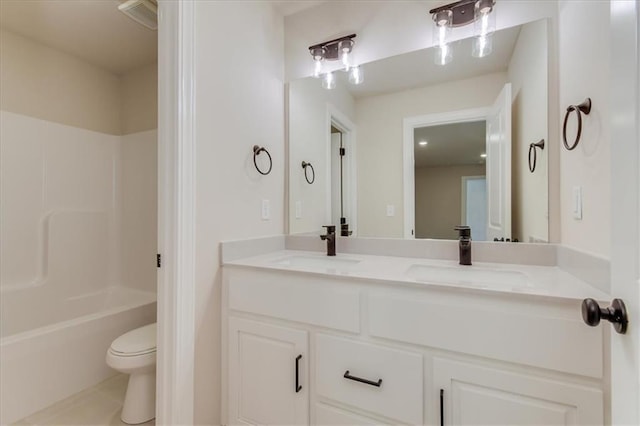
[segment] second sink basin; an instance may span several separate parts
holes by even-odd
[[[272,263],[277,265],[317,269],[323,269],[341,271],[347,271],[353,266],[361,262],[360,260],[339,257],[327,256],[315,256],[294,255],[275,260]]]
[[[445,266],[414,264],[407,269],[406,274],[411,278],[421,281],[436,283],[455,284],[467,286],[489,288],[493,287],[506,288],[519,288],[531,286],[527,275],[519,271],[496,269],[478,266]]]

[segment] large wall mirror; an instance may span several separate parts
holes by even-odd
[[[338,72],[335,89],[325,90],[320,80],[311,77],[294,81],[288,84],[289,144],[289,230],[292,234],[318,232],[323,225],[336,225],[359,237],[456,239],[454,227],[461,224],[471,226],[474,240],[516,240],[524,242],[545,242],[549,241],[548,210],[548,148],[535,147],[535,170],[531,173],[529,165],[529,145],[548,139],[548,22],[541,20],[495,32],[492,54],[482,58],[471,57],[471,39],[458,41],[453,46],[454,60],[445,66],[435,65],[432,48],[411,52],[362,65],[365,81],[359,85],[349,84],[346,73]],[[311,170],[302,163],[312,163],[315,180],[309,184]]]

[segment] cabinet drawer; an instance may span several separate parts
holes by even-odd
[[[326,278],[300,274],[271,273],[267,271],[257,271],[233,269],[227,269],[223,272],[228,290],[228,309],[247,312],[357,333],[360,329],[360,295],[357,288],[332,281]]]
[[[324,404],[318,403],[315,407],[315,425],[338,426],[371,426],[388,424],[383,422],[341,409]]]
[[[422,355],[399,350],[381,347],[376,345],[348,340],[321,334],[316,337],[316,390],[319,395],[406,423],[415,424],[422,424],[423,414],[423,360]],[[359,382],[357,378],[364,379],[370,383]],[[347,371],[350,379],[344,376]]]
[[[586,327],[580,318],[578,305],[575,309],[575,318],[557,317],[540,310],[506,311],[499,305],[479,302],[462,304],[459,299],[451,300],[436,300],[431,296],[412,293],[404,297],[391,297],[387,294],[372,293],[369,300],[369,333],[373,336],[480,356],[510,362],[598,378],[603,377],[603,327],[596,328]]]

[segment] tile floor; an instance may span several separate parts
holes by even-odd
[[[44,409],[14,424],[14,426],[45,426],[62,425],[69,426],[73,425],[94,426],[127,425],[119,419],[126,390],[128,375],[120,374]],[[143,425],[155,425],[155,420],[151,420]]]

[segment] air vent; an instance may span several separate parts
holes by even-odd
[[[118,6],[118,9],[132,19],[150,29],[157,30],[157,3],[153,0],[128,0]]]

